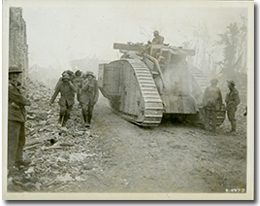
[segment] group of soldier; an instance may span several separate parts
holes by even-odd
[[[21,68],[17,66],[9,66],[8,99],[8,167],[9,177],[20,173],[19,167],[23,166],[27,166],[32,162],[29,160],[23,160],[23,148],[25,144],[25,129],[26,113],[25,106],[30,106],[31,104],[30,100],[26,96],[26,94],[19,77],[22,72]],[[74,103],[75,94],[77,94],[77,100],[79,101],[84,121],[85,127],[90,127],[92,116],[94,106],[98,99],[98,85],[93,72],[89,71],[85,74],[79,70],[74,73],[69,70],[62,73],[62,75],[55,87],[55,91],[49,103],[52,104],[59,93],[61,94],[59,99],[60,111],[59,122],[65,127],[68,120]]]
[[[207,87],[204,93],[203,100],[204,109],[204,113],[205,129],[208,131],[212,130],[212,132],[216,132],[217,114],[217,113],[223,109],[222,96],[221,91],[217,86],[218,80],[216,79],[212,79],[211,82],[211,86]],[[235,83],[232,79],[231,81],[227,81],[228,85],[229,91],[226,96],[225,101],[226,105],[226,109],[228,118],[231,123],[231,128],[230,132],[236,132],[236,121],[235,114],[238,106],[240,102],[239,92],[238,91],[235,87]]]
[[[56,97],[60,93],[59,105],[60,107],[59,119],[58,121],[62,127],[65,127],[70,116],[71,111],[75,102],[75,93],[81,109],[85,127],[90,127],[91,123],[93,109],[98,99],[99,94],[97,81],[92,71],[84,73],[78,69],[75,73],[69,70],[63,72],[61,77],[55,87],[55,91],[50,101],[51,106],[54,102]],[[22,71],[20,67],[14,66],[9,66],[8,115],[8,168],[10,173],[14,172],[22,165],[26,165],[30,164],[30,161],[27,162],[23,160],[23,149],[25,142],[25,123],[26,117],[25,106],[29,106],[31,104],[29,99],[24,94],[19,81],[19,75]],[[212,78],[210,86],[206,88],[203,99],[205,127],[208,130],[216,131],[217,114],[223,107],[221,91],[217,86],[218,80]],[[225,99],[227,115],[232,127],[231,132],[236,132],[236,124],[235,113],[240,102],[239,93],[235,87],[235,82],[231,80],[228,84],[229,91]],[[160,36],[158,31],[154,31],[154,38],[150,44],[163,44],[164,38]]]
[[[217,117],[217,113],[224,109],[223,107],[221,90],[217,87],[218,82],[219,81],[215,78],[211,80],[211,86],[207,87],[204,93],[203,99],[204,113],[204,121],[205,129],[208,131],[212,130],[210,131],[216,132]],[[232,79],[231,81],[227,81],[228,85],[229,91],[226,96],[225,100],[226,106],[225,110],[226,108],[228,118],[231,123],[231,131],[229,132],[236,132],[236,121],[235,114],[238,106],[240,102],[239,92],[238,91],[235,87],[235,83]],[[154,32],[154,37],[152,40],[152,42],[148,41],[148,43],[147,47],[145,47],[146,50],[150,48],[150,45],[164,44],[164,37],[160,36],[158,31],[156,29]]]
[[[56,97],[60,92],[60,96],[59,103],[60,107],[59,122],[63,128],[65,127],[67,122],[70,117],[71,110],[75,102],[75,94],[77,95],[77,99],[82,110],[82,114],[84,122],[84,127],[90,127],[94,105],[95,105],[98,99],[99,94],[97,80],[96,80],[93,72],[89,71],[84,74],[82,71],[78,70],[74,73],[69,70],[63,72],[61,77],[55,87],[55,91],[50,101],[50,105],[52,105]]]

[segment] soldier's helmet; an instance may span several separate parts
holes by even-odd
[[[81,72],[82,71],[78,70],[75,72],[75,76],[79,77],[80,75],[81,77]]]
[[[69,75],[66,73],[64,73],[62,77],[62,79],[70,79]]]
[[[212,84],[217,84],[218,82],[219,81],[215,78],[214,78],[209,82]]]
[[[88,71],[86,74],[86,76],[90,76],[94,77],[94,73],[92,71]]]
[[[153,33],[155,34],[153,35],[159,35],[159,31],[157,30],[156,29]]]
[[[17,66],[13,65],[14,66],[10,66],[9,69],[9,73],[22,73],[22,69]]]
[[[63,74],[67,74],[67,71],[65,71],[62,73],[62,77],[65,75]]]
[[[68,70],[65,72],[69,75],[73,75],[74,74],[73,71],[69,70]]]
[[[227,82],[233,85],[234,86],[235,86],[235,82],[232,80],[228,81]]]

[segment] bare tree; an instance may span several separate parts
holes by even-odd
[[[220,40],[216,43],[225,47],[223,49],[223,55],[224,57],[223,61],[218,62],[218,63],[223,69],[223,74],[227,75],[228,78],[231,78],[236,73],[246,73],[247,69],[246,67],[247,63],[247,30],[245,22],[246,22],[246,19],[243,19],[243,21],[241,25],[237,24],[239,23],[232,23],[228,26],[227,27],[225,32],[219,35]]]

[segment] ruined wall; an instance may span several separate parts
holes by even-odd
[[[23,18],[22,15],[22,8],[16,7],[11,7],[9,12],[10,16],[9,23],[9,65],[16,65],[21,67],[23,71],[22,77],[22,81],[28,77],[28,49],[26,31],[26,23]]]

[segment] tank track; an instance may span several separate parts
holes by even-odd
[[[192,75],[196,80],[200,87],[202,92],[204,92],[207,86],[209,86],[209,81],[208,79],[202,71],[195,67],[193,67],[192,69],[191,67],[191,71],[190,69]]]
[[[131,65],[137,80],[136,82],[139,86],[141,94],[143,98],[144,103],[143,116],[144,117],[142,121],[141,122],[137,121],[137,116],[123,112],[119,111],[114,108],[113,109],[116,113],[124,119],[137,125],[147,127],[158,126],[160,123],[162,119],[164,110],[163,105],[163,103],[159,94],[156,86],[154,80],[150,71],[147,67],[141,60],[131,59],[127,59],[123,61],[126,61]]]

